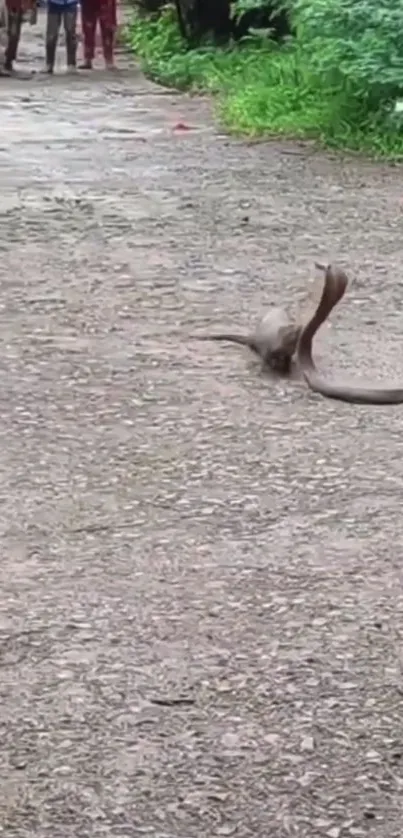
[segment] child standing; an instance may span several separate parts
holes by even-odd
[[[63,22],[65,34],[67,61],[67,67],[69,72],[74,72],[76,68],[77,38],[76,30],[77,26],[78,0],[49,0],[48,4],[46,38],[46,72],[53,75],[58,40],[61,23]]]
[[[95,48],[95,39],[97,24],[99,22],[101,33],[103,53],[105,64],[107,69],[114,69],[114,45],[117,22],[117,7],[116,0],[81,0],[81,13],[84,48],[84,62],[79,68],[85,70],[92,70]]]
[[[20,40],[22,25],[28,13],[30,21],[33,25],[36,21],[36,0],[6,0],[2,5],[2,24],[6,24],[7,38],[5,51],[3,65],[0,69],[0,76],[12,74]]]

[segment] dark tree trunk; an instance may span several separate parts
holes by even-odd
[[[217,41],[227,41],[231,34],[230,4],[228,0],[175,0],[180,28],[183,37],[191,43],[196,43],[205,37],[211,37]]]
[[[179,28],[184,39],[192,46],[196,46],[204,39],[208,37],[220,44],[228,42],[231,37],[238,40],[248,34],[250,28],[272,28],[272,35],[276,40],[280,40],[285,36],[291,34],[291,28],[288,14],[283,9],[279,10],[275,0],[267,0],[266,4],[250,10],[235,20],[231,16],[231,0],[171,0],[175,5],[177,12]],[[170,0],[132,0],[138,9],[146,13],[156,13]]]
[[[154,14],[162,9],[164,5],[166,5],[167,0],[134,0],[134,5],[142,12],[150,14]]]
[[[284,9],[280,9],[274,0],[270,0],[264,5],[248,11],[236,20],[232,19],[230,12],[231,0],[175,0],[181,34],[190,44],[194,45],[207,36],[220,43],[227,42],[232,36],[236,41],[248,34],[250,28],[272,28],[272,38],[278,41],[291,34],[292,30],[288,14]]]
[[[292,34],[292,28],[289,13],[283,8],[279,8],[275,3],[269,1],[264,5],[248,11],[233,21],[232,32],[234,39],[238,40],[248,35],[250,29],[270,29],[272,38],[279,42],[284,38]]]

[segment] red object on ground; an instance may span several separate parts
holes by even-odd
[[[173,129],[173,130],[177,130],[186,131],[191,130],[189,126],[182,122],[177,122],[179,123],[176,123]]]

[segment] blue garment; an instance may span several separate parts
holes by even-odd
[[[62,9],[67,7],[71,8],[78,5],[78,0],[48,0],[48,11],[61,11]]]

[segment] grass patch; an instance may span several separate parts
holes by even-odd
[[[353,150],[388,159],[403,159],[403,126],[393,114],[393,101],[375,109],[369,108],[367,100],[340,77],[329,82],[329,76],[317,71],[312,53],[312,44],[304,44],[302,38],[297,38],[280,47],[267,39],[249,38],[240,45],[223,48],[216,48],[208,45],[198,49],[188,49],[180,36],[176,21],[175,11],[167,6],[159,17],[152,18],[135,15],[128,30],[128,40],[145,73],[162,84],[180,89],[207,92],[215,96],[217,113],[221,122],[229,131],[255,137],[267,135],[314,139],[336,148]]]

